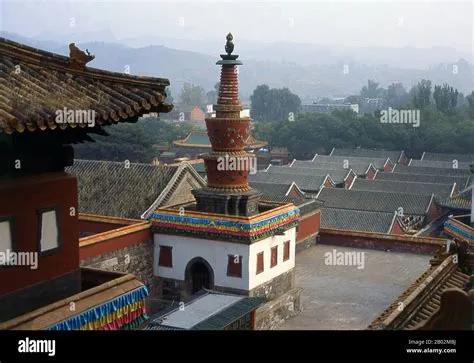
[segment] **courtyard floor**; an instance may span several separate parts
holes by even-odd
[[[429,260],[432,256],[407,253],[389,252],[324,245],[317,245],[301,252],[296,255],[296,286],[303,288],[301,295],[301,301],[303,309],[300,314],[286,321],[278,330],[355,330],[364,329],[381,313],[429,267]],[[355,266],[329,266],[325,264],[325,253],[334,251],[341,252],[364,252],[364,269],[359,269]]]

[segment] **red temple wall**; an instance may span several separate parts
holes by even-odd
[[[9,266],[0,268],[0,295],[12,292],[34,284],[60,276],[79,269],[79,248],[78,239],[79,233],[77,219],[77,183],[76,178],[65,173],[55,173],[17,179],[11,182],[0,182],[0,217],[14,217],[13,242],[13,250],[19,252],[39,252],[39,226],[38,209],[53,207],[58,208],[58,222],[60,237],[59,251],[54,252],[49,255],[39,256],[37,262],[37,269],[32,269],[28,266]]]

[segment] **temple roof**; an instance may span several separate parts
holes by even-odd
[[[173,145],[183,147],[208,148],[211,149],[211,143],[208,136],[206,131],[192,131],[185,139],[173,141]],[[264,147],[268,145],[268,142],[264,141],[256,140],[251,134],[246,141],[246,149],[248,150],[252,149],[256,149]]]
[[[396,213],[385,212],[365,211],[323,207],[321,210],[321,228],[346,230],[370,232],[389,233],[397,220]]]
[[[338,148],[334,148],[329,155],[332,156],[347,156],[354,157],[385,158],[383,159],[389,158],[393,162],[397,163],[403,155],[404,151],[395,151],[379,150],[359,148],[353,149]]]
[[[454,188],[454,183],[450,184],[441,184],[429,183],[392,181],[386,180],[370,180],[359,178],[354,181],[351,190],[361,190],[391,192],[419,195],[428,195],[435,194],[435,198],[447,198],[451,196]]]
[[[473,161],[474,161],[474,154],[471,155],[467,154],[444,154],[428,152],[424,152],[421,158],[421,160],[426,161],[444,161],[453,162],[451,161],[456,160],[459,162],[465,162],[469,163]]]
[[[0,131],[8,134],[22,133],[26,130],[32,132],[58,129],[63,130],[74,128],[81,129],[82,133],[92,132],[101,126],[121,122],[136,122],[141,115],[152,112],[168,112],[172,110],[172,105],[165,104],[165,87],[170,84],[169,79],[136,76],[86,67],[79,67],[68,57],[26,46],[0,37],[0,72],[2,81],[0,83]],[[95,111],[95,127],[90,127],[85,123],[56,123],[56,112],[65,110],[77,111]]]
[[[383,169],[386,164],[390,161],[393,163],[396,163],[394,161],[388,158],[382,157],[362,157],[342,156],[338,156],[318,155],[316,154],[312,161],[315,162],[332,162],[344,164],[346,160],[350,168],[352,164],[358,164],[367,165],[372,164],[375,168],[379,169]]]
[[[262,200],[265,200],[279,202],[289,202],[293,203],[297,206],[307,201],[308,199],[297,185],[297,184],[293,182],[282,184],[272,183],[268,182],[249,182],[250,186],[255,189],[263,193]],[[296,196],[289,195],[292,193],[296,194]]]
[[[204,186],[204,181],[189,165],[184,163],[179,166],[170,166],[132,163],[126,167],[124,162],[75,160],[73,166],[66,168],[66,172],[73,174],[77,177],[79,198],[78,205],[80,213],[84,213],[126,218],[134,218],[138,219],[150,208],[165,205],[180,182],[188,174],[192,174],[195,187]],[[180,195],[180,201],[187,197],[191,202],[194,198],[190,192],[188,196]]]
[[[288,174],[257,172],[259,173],[249,175],[249,183],[258,182],[270,182],[276,184],[282,184],[287,185],[293,182],[297,184],[300,189],[306,192],[315,192],[319,191],[328,179],[334,186],[334,183],[330,177],[326,174],[318,175],[310,175]]]
[[[450,161],[446,161],[416,160],[412,159],[409,163],[408,165],[411,166],[429,167],[438,168],[443,168],[452,169],[453,167],[453,161],[454,159]],[[471,162],[464,162],[458,161],[457,169],[469,169],[469,166]]]
[[[393,170],[394,173],[421,174],[433,175],[450,176],[464,176],[469,177],[471,174],[469,169],[464,169],[442,168],[431,167],[421,166],[415,166],[403,165],[397,164]]]
[[[462,192],[437,202],[438,205],[443,207],[452,209],[466,211],[470,211],[471,209],[472,198],[470,189],[467,189]]]
[[[407,216],[410,215],[417,215],[421,216],[426,215],[433,200],[432,196],[414,195],[399,193],[375,191],[370,191],[350,190],[339,188],[323,188],[318,195],[317,199],[324,201],[326,207],[346,209],[384,212],[391,213],[399,210],[399,208],[403,208],[403,214]]]
[[[345,169],[331,170],[311,168],[296,167],[294,166],[290,167],[280,166],[274,166],[270,165],[266,170],[267,173],[276,173],[298,175],[312,175],[314,176],[329,175],[334,182],[338,184],[345,182],[347,178],[353,175],[357,175],[350,169]]]
[[[411,329],[431,317],[440,306],[441,293],[448,288],[462,288],[469,276],[463,273],[458,264],[453,262],[454,260],[452,256],[447,256],[443,262],[439,265],[432,265],[379,316],[366,328],[370,330],[399,329]]]
[[[151,317],[145,330],[220,330],[225,328],[237,320],[252,312],[260,306],[264,304],[264,298],[258,297],[249,297],[226,294],[206,290],[202,290],[193,297],[190,301],[186,303],[182,309],[179,305],[175,305]]]
[[[470,180],[470,176],[447,176],[439,175],[417,174],[392,173],[378,172],[376,175],[375,180],[401,181],[412,182],[430,183],[443,184],[449,184],[456,183],[459,189],[463,189],[469,184]]]
[[[291,165],[291,167],[319,169],[324,170],[348,170],[347,168],[345,169],[342,162],[323,162],[294,160]],[[372,164],[368,164],[364,163],[360,164],[350,162],[349,168],[353,170],[358,176],[366,175],[370,168],[376,168]]]

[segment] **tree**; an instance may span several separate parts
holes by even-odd
[[[202,87],[191,84],[186,82],[183,85],[179,98],[180,100],[179,105],[184,108],[192,108],[196,106],[201,107],[205,105],[205,101],[206,99],[205,95],[205,91]]]
[[[391,83],[388,87],[385,93],[386,102],[389,107],[395,108],[399,108],[403,105],[409,102],[409,96],[406,90],[403,85],[404,84],[398,83]]]
[[[452,115],[457,105],[458,98],[459,94],[458,90],[451,87],[446,83],[444,83],[443,86],[437,85],[434,87],[433,97],[435,101],[437,109],[447,115]]]
[[[257,121],[279,121],[286,120],[293,115],[293,117],[299,112],[301,105],[301,101],[299,97],[291,92],[288,88],[276,89],[270,89],[268,85],[259,85],[254,91],[250,98],[251,104],[251,117]]]
[[[363,86],[360,92],[361,97],[366,98],[379,98],[383,96],[383,89],[379,87],[379,83],[378,83],[374,80],[368,80],[368,82],[367,86]]]
[[[422,80],[415,86],[414,86],[410,92],[413,97],[413,103],[414,107],[420,110],[431,104],[431,81],[427,80]]]
[[[208,104],[215,104],[217,103],[220,85],[220,82],[218,82],[214,85],[214,89],[209,91],[206,93],[206,97]]]
[[[170,104],[173,104],[174,99],[171,94],[171,91],[169,87],[166,87],[165,92],[166,98],[166,102]]]
[[[108,136],[95,135],[91,137],[96,141],[74,145],[76,157],[80,159],[98,160],[121,161],[129,160],[131,162],[150,163],[152,159],[159,154],[153,145],[163,142],[169,143],[175,140],[184,138],[192,130],[193,126],[185,123],[168,123],[155,118],[150,117],[141,120],[134,124],[124,123],[111,126],[105,126],[104,129],[108,134]]]
[[[468,115],[473,121],[474,119],[474,90],[471,94],[466,97],[466,98],[468,102]]]

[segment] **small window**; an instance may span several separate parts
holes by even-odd
[[[257,254],[257,261],[256,274],[258,274],[264,271],[264,252],[260,252],[262,253]]]
[[[290,241],[285,241],[283,245],[284,249],[283,254],[283,261],[285,261],[289,260],[290,256]]]
[[[13,252],[13,217],[0,217],[0,266],[7,265],[10,263],[6,260],[9,256],[9,252]]]
[[[159,262],[159,266],[166,267],[173,267],[172,260],[172,247],[170,246],[160,246]]]
[[[242,256],[238,255],[228,255],[228,257],[227,276],[232,277],[236,277],[241,278],[242,276]]]
[[[270,267],[272,268],[277,265],[278,261],[278,246],[274,246],[276,247],[271,248],[271,263]]]
[[[41,254],[54,252],[59,249],[59,225],[57,209],[53,208],[47,209],[42,209],[38,211],[39,241],[39,251]]]

